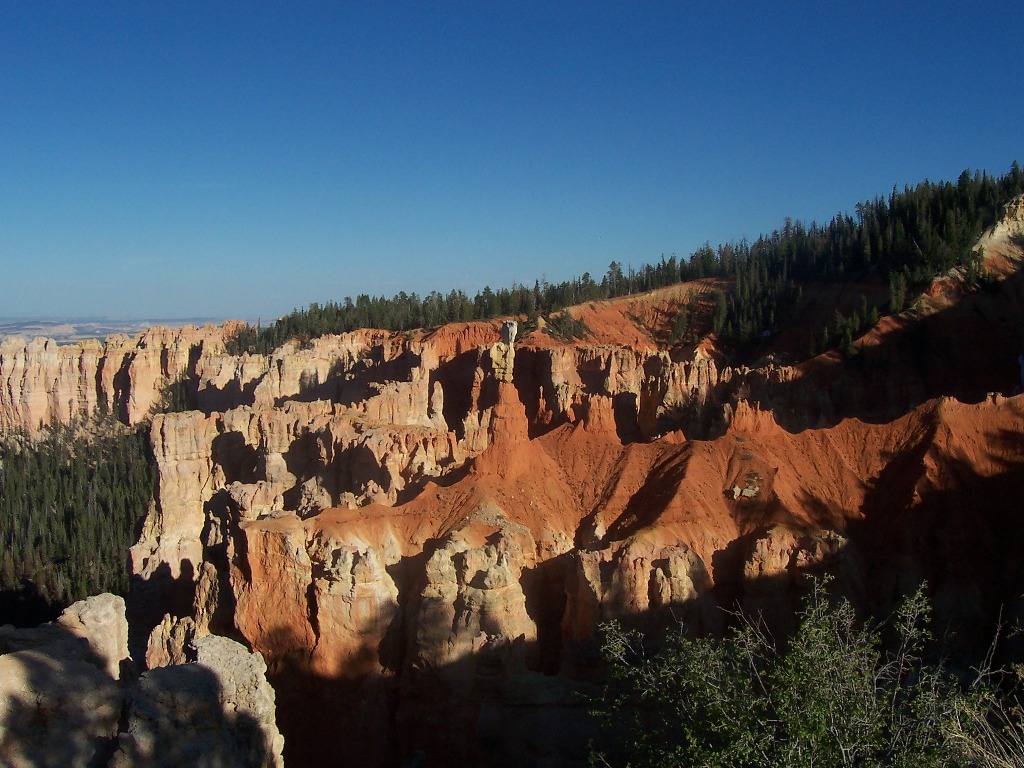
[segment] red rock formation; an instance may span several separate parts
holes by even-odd
[[[338,764],[393,762],[423,752],[430,761],[484,762],[488,744],[507,744],[508,728],[528,711],[545,722],[530,721],[524,747],[559,760],[584,749],[586,733],[571,693],[596,671],[588,647],[599,621],[614,617],[648,624],[673,617],[710,631],[723,622],[716,605],[743,606],[782,621],[791,612],[806,573],[836,572],[838,588],[863,603],[898,595],[904,583],[928,576],[952,616],[986,591],[955,566],[910,543],[938,497],[959,487],[966,466],[982,485],[1024,461],[1011,440],[995,458],[971,448],[995,445],[993,434],[1019,434],[1023,404],[1015,397],[974,405],[935,400],[891,422],[840,421],[831,427],[791,432],[778,425],[767,395],[760,406],[736,397],[803,387],[798,368],[722,369],[710,354],[677,361],[662,352],[591,346],[517,345],[512,382],[495,380],[492,357],[470,341],[496,341],[496,327],[477,324],[427,335],[357,334],[319,340],[308,350],[280,350],[264,371],[249,358],[204,357],[202,390],[251,399],[227,411],[157,416],[152,432],[160,473],[159,503],[133,556],[141,580],[174,583],[197,632],[235,632],[264,655],[277,686],[293,759],[325,728],[345,722]],[[185,625],[171,622],[154,634],[154,658],[172,654]],[[724,432],[714,440],[685,439],[680,424],[699,437],[709,426]],[[888,536],[901,541],[899,549],[876,545]]]
[[[741,606],[785,620],[807,574],[832,570],[842,591],[864,603],[891,599],[917,578],[931,578],[950,616],[989,591],[961,574],[966,568],[912,543],[941,496],[961,486],[966,466],[974,483],[1000,482],[1024,460],[1017,442],[992,436],[1020,433],[1024,401],[1006,397],[971,406],[951,400],[929,402],[891,422],[838,421],[834,426],[791,432],[778,425],[768,396],[759,405],[734,397],[799,387],[801,372],[792,368],[730,369],[703,352],[676,362],[663,352],[588,346],[518,345],[512,382],[495,380],[490,357],[472,341],[496,342],[495,326],[476,324],[423,336],[351,335],[320,340],[309,350],[280,351],[264,370],[250,358],[202,357],[204,389],[226,398],[232,390],[248,403],[220,412],[165,415],[154,419],[153,440],[161,477],[158,503],[133,557],[142,582],[172,581],[193,625],[162,622],[151,640],[154,658],[170,657],[188,633],[233,632],[264,655],[276,686],[292,759],[303,763],[323,729],[339,730],[338,765],[388,763],[424,754],[429,762],[485,763],[489,744],[511,751],[510,727],[526,728],[521,747],[563,761],[584,751],[587,732],[572,692],[596,674],[590,643],[599,622],[613,617],[647,624],[680,618],[694,628],[714,631],[723,621],[717,605]],[[699,437],[709,425],[723,433],[713,440],[686,439],[679,425]],[[889,536],[900,546],[877,546]]]
[[[136,594],[154,602],[143,636],[152,665],[180,660],[186,644],[211,633],[236,636],[263,655],[278,691],[279,713],[293,763],[395,764],[424,757],[427,764],[487,764],[496,754],[568,765],[585,752],[588,728],[574,694],[599,674],[593,639],[600,621],[618,619],[647,627],[678,619],[694,630],[717,631],[728,609],[745,608],[783,629],[809,574],[831,572],[834,587],[866,610],[882,610],[927,579],[941,619],[980,620],[998,613],[1023,614],[1024,573],[1016,555],[1024,541],[1017,502],[1024,488],[1024,396],[985,396],[988,391],[1015,389],[1023,304],[1018,249],[1003,227],[986,240],[1000,260],[1002,280],[983,293],[947,277],[914,312],[884,320],[860,340],[852,364],[833,353],[791,367],[769,358],[754,367],[726,366],[710,338],[692,349],[659,349],[664,295],[575,308],[595,331],[594,343],[566,344],[537,332],[497,350],[499,323],[454,324],[428,333],[354,332],[283,347],[271,356],[226,356],[218,339],[162,332],[65,354],[45,342],[0,349],[0,427],[43,423],[107,403],[138,419],[161,382],[185,369],[194,379],[201,411],[154,417],[151,438],[159,470],[158,497],[132,555]],[[326,731],[335,747],[327,757],[319,747]]]

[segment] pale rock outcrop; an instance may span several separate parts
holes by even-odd
[[[580,369],[576,362],[577,358],[576,350],[568,347],[557,347],[550,350],[545,350],[541,353],[546,360],[547,388],[546,406],[556,417],[570,412],[576,400],[576,394],[583,391],[583,383],[580,377]]]
[[[517,324],[513,321],[505,321],[501,329],[501,340],[490,348],[489,356],[495,377],[499,382],[511,383],[513,379],[514,362],[515,354],[514,343],[517,332]]]
[[[267,376],[271,366],[271,358],[267,356],[247,353],[237,356],[222,353],[210,352],[200,357],[195,369],[197,397],[198,402],[204,410],[215,411],[225,411],[241,405],[252,405],[255,401],[255,387]]]
[[[692,360],[673,361],[666,352],[651,354],[643,363],[645,377],[639,389],[638,425],[643,438],[650,439],[663,433],[689,416],[698,413],[707,405],[719,383],[719,373],[714,359],[697,349]]]
[[[514,357],[514,348],[510,345],[500,342],[489,349],[489,356],[495,377],[500,382],[511,383],[513,379]]]
[[[485,764],[493,758],[514,753],[540,752],[539,742],[556,741],[558,715],[565,712],[572,696],[566,683],[535,672],[539,628],[530,614],[523,585],[524,575],[535,567],[533,539],[528,529],[509,522],[498,507],[484,503],[471,514],[465,525],[445,536],[425,564],[418,593],[410,604],[406,628],[409,641],[401,679],[402,693],[396,723],[406,752],[449,756],[455,764]],[[536,712],[539,721],[527,731],[509,730],[510,723],[523,718],[523,712]],[[490,744],[495,754],[489,756],[481,746]],[[544,751],[557,750],[557,745],[547,743]],[[445,707],[437,708],[436,701],[445,701]]]
[[[221,354],[225,337],[235,329],[233,323],[220,327],[210,326],[173,329],[157,326],[131,338],[122,334],[113,335],[104,342],[90,341],[61,346],[51,339],[38,338],[27,342],[18,336],[0,339],[0,435],[20,431],[33,433],[48,425],[90,416],[98,411],[112,412],[127,423],[134,424],[148,418],[167,384],[193,372],[203,354]]]
[[[1001,219],[992,230],[983,237],[980,244],[983,248],[992,241],[999,241],[1024,235],[1024,195],[1012,199],[1003,208]]]
[[[126,398],[122,395],[127,422],[134,425],[148,416],[159,401],[161,390],[167,383],[187,374],[193,355],[196,359],[201,353],[205,340],[199,330],[189,326],[179,330],[158,327],[141,334],[131,351],[126,353],[122,366],[127,366],[126,377],[129,384]]]
[[[628,619],[664,609],[672,612],[677,619],[687,621],[699,629],[708,629],[710,606],[705,596],[711,588],[711,581],[706,567],[701,559],[683,543],[662,545],[641,535],[599,550],[574,550],[566,587],[567,603],[563,619],[563,635],[578,642],[591,635],[601,621],[613,619]]]
[[[226,596],[222,592],[226,576],[218,571],[217,567],[209,560],[204,560],[194,581],[195,587],[193,602],[194,617],[197,635],[205,634],[216,621],[222,620],[221,628],[226,630],[231,626],[230,620],[231,603],[224,600]],[[215,553],[230,556],[230,532],[211,525],[205,543],[208,555]],[[221,540],[221,536],[228,540]]]
[[[157,506],[148,515],[140,541],[131,548],[133,573],[147,579],[164,566],[172,579],[181,578],[183,567],[194,573],[203,558],[203,547],[200,537],[206,522],[204,504],[212,496],[214,473],[214,441],[221,433],[217,419],[195,412],[155,416],[151,433],[151,439],[158,466]]]
[[[270,357],[268,369],[254,389],[254,405],[273,406],[285,400],[307,392],[313,391],[353,368],[366,354],[368,347],[362,339],[346,334],[341,337],[331,336],[314,339],[308,349],[303,349],[295,342],[290,342],[279,349]]]
[[[408,490],[461,467],[471,455],[452,433],[432,427],[387,425],[367,421],[356,411],[321,400],[306,403],[290,401],[276,409],[239,408],[209,417],[197,412],[159,415],[154,419],[151,435],[159,472],[158,502],[132,552],[134,573],[148,580],[160,571],[172,579],[194,578],[211,548],[220,548],[242,521],[290,511],[308,516],[328,507],[378,503],[392,505]]]
[[[112,679],[120,678],[122,665],[129,661],[128,638],[128,623],[125,616],[125,602],[122,597],[110,594],[102,594],[76,602],[63,611],[57,621],[58,625],[78,637],[84,638],[97,659],[104,664],[105,670]]]
[[[794,561],[796,553],[801,550],[801,537],[799,533],[783,526],[773,526],[760,535],[752,542],[749,554],[743,565],[743,577],[749,589],[757,589],[764,579],[783,576],[789,580],[796,565]]]
[[[103,663],[80,645],[69,643],[60,631],[37,633],[40,642],[9,652],[13,642],[9,627],[0,628],[0,763],[11,768],[88,768],[109,751],[109,745],[117,733],[122,703],[118,683],[106,673]]]
[[[508,320],[503,322],[500,330],[501,342],[509,346],[513,346],[518,333],[518,323],[515,321]]]
[[[266,667],[261,656],[226,638],[208,635],[193,641],[191,649],[195,661],[146,671],[127,695],[126,729],[119,734],[117,750],[110,761],[111,768],[178,766],[222,766],[226,768],[282,768],[283,739],[275,723],[275,694],[265,679]]]
[[[601,395],[612,398],[623,427],[628,421],[635,423],[626,432],[626,437],[651,439],[690,421],[706,405],[712,402],[727,401],[745,378],[733,376],[732,370],[727,368],[720,372],[714,359],[698,348],[690,359],[673,360],[666,351],[646,351],[610,346],[578,346],[544,349],[536,353],[541,367],[537,373],[541,395],[541,411],[535,418],[544,423],[554,423],[571,414],[588,396]]]
[[[0,340],[0,435],[17,431],[34,432],[43,426],[53,423],[66,423],[95,411],[101,400],[108,404],[108,394],[95,386],[103,357],[103,347],[97,342],[86,342],[62,347],[51,339],[37,338],[27,342],[20,337],[8,337]]]
[[[122,598],[107,594],[89,598],[69,606],[57,622],[26,630],[0,626],[0,762],[13,768],[49,766],[92,767],[108,753],[117,732],[123,698],[118,683],[123,663],[127,660],[127,625]]]
[[[526,600],[520,580],[523,569],[534,566],[535,543],[528,529],[508,523],[498,508],[481,508],[474,514],[474,524],[448,535],[426,563],[423,586],[412,618],[415,629],[412,638],[412,663],[434,668],[455,667],[456,662],[480,652],[498,649],[510,654],[515,663],[524,664],[528,644],[536,640],[536,627],[526,608]],[[485,536],[479,528],[489,531]]]
[[[145,660],[145,667],[150,670],[162,667],[186,663],[190,661],[189,646],[196,638],[199,632],[196,622],[190,617],[177,619],[166,613],[162,620],[152,631],[147,641]]]
[[[802,532],[783,525],[774,525],[759,533],[748,545],[748,552],[742,566],[743,608],[749,616],[759,616],[777,631],[786,632],[795,628],[794,619],[807,578],[828,572],[836,577],[834,588],[849,599],[859,598],[863,593],[863,578],[860,567],[848,549],[848,540],[837,532],[827,530]]]
[[[267,681],[264,660],[228,638],[210,636],[190,639],[168,666],[145,673],[136,681],[127,656],[127,622],[122,598],[111,595],[99,595],[71,605],[56,622],[31,629],[0,628],[0,763],[13,768],[126,768],[130,766],[224,766],[281,768],[282,739],[275,722],[275,694]],[[175,634],[168,616],[167,636]]]

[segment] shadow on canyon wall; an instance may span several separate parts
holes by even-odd
[[[126,613],[129,629],[129,652],[134,659],[141,659],[145,657],[147,641],[151,632],[160,622],[165,614],[176,616],[192,615],[197,575],[191,561],[184,560],[179,575],[174,576],[168,564],[163,562],[148,579],[133,576],[126,602]]]
[[[318,765],[330,767],[379,766],[584,766],[587,762],[587,743],[595,732],[581,695],[594,684],[538,670],[526,658],[537,656],[538,644],[521,638],[438,665],[424,659],[391,655],[383,671],[350,676],[322,676],[310,670],[307,653],[293,629],[280,625],[270,632],[265,642],[286,650],[273,660],[269,676],[277,695],[279,727],[285,736],[285,765]],[[383,650],[375,644],[345,656],[373,658]],[[449,631],[451,627],[416,627],[416,632]],[[395,640],[390,632],[381,645]]]
[[[393,358],[385,360],[383,346],[372,346],[355,362],[339,359],[332,363],[324,380],[320,381],[315,372],[305,372],[301,375],[298,394],[275,398],[275,407],[280,407],[289,401],[308,402],[327,400],[347,406],[366,400],[375,395],[388,383],[411,381],[412,372],[420,363],[420,356],[408,350]]]
[[[790,432],[833,426],[846,417],[872,423],[884,423],[903,416],[927,400],[948,395],[966,403],[979,403],[992,391],[1009,395],[1022,390],[1022,380],[1018,357],[1024,350],[1024,272],[1017,273],[979,288],[948,308],[903,324],[884,336],[881,344],[861,347],[849,360],[834,356],[831,362],[808,369],[808,374],[789,382],[756,382],[728,395],[717,395],[722,403],[741,394],[773,411],[777,422]]]
[[[464,421],[474,407],[473,398],[473,386],[478,367],[482,362],[480,354],[475,350],[455,354],[451,359],[441,363],[428,375],[431,392],[439,383],[443,396],[442,415],[448,430],[462,440],[465,436]]]
[[[252,406],[255,402],[255,391],[262,378],[256,378],[244,383],[239,378],[232,378],[221,387],[208,383],[201,391],[194,370],[188,374],[187,380],[189,389],[194,391],[194,398],[190,403],[193,407],[208,416],[216,412],[223,412],[239,406]]]
[[[849,523],[850,540],[862,543],[867,594],[873,599],[872,609],[876,612],[891,609],[897,595],[905,593],[907,583],[928,583],[937,618],[954,631],[959,645],[974,650],[994,636],[1000,622],[1004,625],[1002,649],[1019,659],[1024,648],[1024,638],[1019,634],[1024,624],[1024,565],[1019,556],[1024,544],[1024,433],[1003,428],[989,431],[979,445],[972,446],[974,455],[968,458],[955,451],[927,452],[919,448],[894,459],[872,482],[863,507],[864,518]],[[929,475],[937,481],[921,486],[913,480],[923,474],[925,463],[932,465]]]
[[[481,651],[440,666],[414,661],[400,669],[349,677],[318,675],[310,671],[302,652],[279,658],[270,677],[277,693],[279,727],[286,737],[285,765],[318,765],[326,767],[439,768],[455,765],[494,768],[508,766],[581,768],[587,764],[590,745],[614,742],[616,734],[604,732],[588,713],[588,700],[600,695],[605,668],[598,633],[579,640],[559,638],[563,672],[551,675],[521,662],[542,644],[513,641],[512,645]],[[745,584],[739,603],[782,644],[797,626],[796,612],[809,591],[809,582],[795,571]],[[998,619],[993,615],[981,627],[965,616],[959,624],[936,624],[937,649],[955,647],[956,661],[966,667],[981,661]],[[679,631],[681,617],[708,612],[699,599],[657,611],[618,616],[620,623],[648,631],[646,649],[656,653],[666,637]],[[956,633],[965,623],[973,635],[989,634],[979,646],[967,648]],[[837,600],[857,588],[840,575],[829,590]],[[276,644],[298,643],[289,627],[277,627],[269,639]],[[719,608],[718,625],[721,629],[736,621],[736,613]],[[900,599],[913,592],[918,584],[909,579],[901,583]],[[1001,658],[1020,659],[1018,647],[1015,656],[1002,649]],[[836,562],[824,563],[820,572],[831,571]],[[935,590],[928,590],[937,603]]]

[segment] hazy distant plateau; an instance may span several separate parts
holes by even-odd
[[[133,335],[157,325],[163,325],[174,328],[189,325],[200,326],[207,323],[220,324],[228,318],[220,317],[179,318],[169,319],[77,318],[34,318],[0,317],[0,338],[7,336],[21,336],[29,339],[40,336],[54,339],[60,343],[71,343],[92,339],[103,340],[112,335],[119,333]]]

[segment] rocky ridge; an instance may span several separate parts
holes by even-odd
[[[179,664],[137,673],[128,655],[128,626],[123,598],[101,594],[70,606],[55,623],[32,629],[0,628],[0,676],[4,695],[0,701],[0,761],[13,768],[51,766],[116,768],[197,765],[280,768],[283,740],[275,724],[274,690],[266,683],[263,659],[231,639],[209,636],[196,639],[184,649],[187,655]]]
[[[110,337],[103,343],[93,340],[60,346],[52,339],[9,336],[0,339],[0,435],[21,431],[31,434],[50,424],[67,424],[77,418],[87,417],[99,411],[113,413],[126,423],[135,424],[147,418],[159,401],[162,389],[170,382],[190,374],[200,356],[223,349],[223,340],[237,325],[229,323],[223,326],[186,327],[179,329],[154,327],[131,338],[121,333]]]

